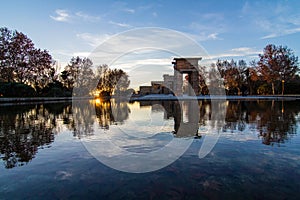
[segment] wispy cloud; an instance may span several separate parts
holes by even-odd
[[[232,52],[239,56],[248,56],[257,55],[262,53],[262,50],[258,50],[257,48],[247,47],[241,47],[237,48],[234,48],[229,51]]]
[[[279,32],[277,31],[268,35],[266,35],[260,38],[262,39],[266,39],[278,37],[292,34],[300,32],[300,27],[296,28],[283,30]]]
[[[79,11],[75,13],[73,13],[67,10],[62,9],[59,9],[55,10],[55,16],[50,15],[50,19],[51,18],[56,21],[61,22],[69,22],[76,21],[80,20],[90,22],[96,22],[100,20],[101,19],[100,16],[93,16],[85,13],[81,11]]]
[[[222,13],[202,13],[201,15],[197,14],[195,14],[197,21],[194,21],[190,23],[187,27],[190,33],[191,37],[198,41],[217,40],[223,40],[219,36],[221,33],[226,32],[226,23],[224,19],[224,17]]]
[[[119,1],[115,1],[112,5],[112,7],[115,11],[120,12],[124,12],[128,14],[133,14],[137,11],[134,8],[128,7],[128,3]]]
[[[127,13],[134,14],[135,12],[135,10],[133,9],[128,8],[124,8],[123,11]]]
[[[110,24],[125,28],[129,28],[133,26],[130,25],[125,23],[120,23],[112,21],[109,21]]]
[[[216,40],[221,40],[223,39],[218,36],[220,34],[216,33],[207,33],[203,32],[199,34],[186,34],[195,40],[197,41],[201,41]]]
[[[78,57],[76,56],[83,57],[87,57],[92,53],[90,52],[85,52],[81,51],[83,52],[75,52],[71,55],[74,57]]]
[[[258,4],[257,2],[246,2],[241,10],[242,16],[248,19],[250,19],[250,23],[258,28],[258,30],[262,31],[263,36],[259,39],[268,39],[293,34],[300,32],[300,14],[290,14],[295,12],[293,7],[288,7],[285,3],[281,2],[267,2]],[[273,12],[265,12],[268,10]]]
[[[75,15],[80,18],[86,21],[95,22],[100,20],[101,18],[99,16],[95,16],[89,15],[80,11],[78,13],[77,11]]]
[[[91,52],[86,51],[82,51],[74,52],[67,50],[56,50],[51,53],[54,53],[56,55],[66,56],[70,58],[71,57],[77,57],[75,56],[83,57],[87,57],[89,56]]]
[[[86,43],[92,47],[96,47],[111,36],[112,35],[106,34],[99,35],[101,34],[99,34],[95,35],[97,34],[85,33],[79,33],[81,34],[77,34],[76,36],[86,42],[88,42]]]
[[[56,21],[63,22],[67,22],[71,19],[70,15],[67,10],[57,9],[56,11],[55,9],[56,16],[54,16],[50,15],[51,18]]]
[[[226,59],[231,59],[239,57],[243,58],[241,59],[253,58],[253,56],[257,56],[258,54],[262,53],[262,51],[255,48],[247,47],[237,47],[239,48],[234,48],[226,51],[222,53],[211,55],[209,55],[209,57],[203,59],[208,60],[209,60]]]
[[[119,68],[127,72],[130,77],[139,77],[139,79],[132,79],[130,85],[130,87],[134,88],[138,88],[141,85],[150,85],[152,80],[163,80],[163,74],[173,74],[172,58],[151,58],[143,57],[145,58],[140,57],[137,59],[135,55],[131,54],[133,55],[127,55],[127,57],[122,58],[111,64],[113,65],[110,66]]]
[[[188,27],[191,31],[198,32],[224,32],[225,28],[226,30],[225,23],[221,21],[223,20],[216,20],[218,21],[212,20],[213,21],[207,20],[203,20],[195,22],[195,21],[190,23]]]

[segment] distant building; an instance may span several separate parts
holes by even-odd
[[[173,91],[174,87],[174,77],[173,75],[165,74],[163,76],[164,81],[163,82],[164,86],[170,90]]]
[[[152,94],[162,94],[164,85],[163,81],[151,81],[151,86]]]
[[[152,86],[140,86],[140,87],[139,91],[140,90],[139,94],[142,95],[148,95],[152,93]]]

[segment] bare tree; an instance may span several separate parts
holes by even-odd
[[[73,95],[81,96],[85,96],[89,94],[96,86],[96,84],[92,84],[95,82],[95,75],[92,69],[93,62],[88,58],[73,57],[70,62],[65,68],[65,69],[61,74],[61,78],[64,85],[66,87],[73,91]],[[76,92],[72,89],[76,88]]]

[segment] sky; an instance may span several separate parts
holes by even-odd
[[[155,27],[177,31],[183,33],[203,47],[213,61],[219,59],[244,59],[249,62],[254,59],[258,59],[258,55],[267,44],[284,45],[293,50],[296,56],[300,56],[300,1],[275,0],[269,1],[223,1],[209,0],[187,1],[171,0],[133,1],[107,1],[103,0],[93,1],[88,0],[84,1],[68,0],[64,1],[58,0],[45,1],[35,0],[21,1],[12,0],[8,1],[1,1],[0,26],[23,32],[33,41],[36,47],[43,49],[47,49],[54,59],[63,67],[68,63],[73,56],[87,56],[103,42],[115,35],[133,29],[147,27]],[[156,63],[160,59],[163,65],[171,64],[170,56],[153,58]],[[117,62],[121,67],[123,62]]]

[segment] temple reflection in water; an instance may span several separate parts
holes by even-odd
[[[140,110],[143,114],[143,110],[147,109],[154,113],[161,113],[163,117],[155,120],[174,122],[170,124],[175,137],[201,137],[203,127],[209,130],[214,123],[210,123],[212,120],[212,104],[210,100],[194,101],[144,101],[131,103],[113,100],[105,101],[94,100],[88,103],[84,101],[74,105],[70,102],[50,104],[19,105],[7,106],[2,105],[0,111],[0,148],[1,158],[4,163],[6,168],[10,168],[22,165],[33,159],[40,148],[50,147],[56,136],[64,130],[68,131],[78,138],[85,137],[94,134],[95,122],[101,130],[109,130],[111,126],[123,126],[135,114],[134,110]],[[228,134],[232,133],[237,134],[249,134],[251,131],[255,133],[257,138],[262,140],[262,143],[266,145],[280,145],[291,139],[296,132],[296,124],[299,120],[298,116],[300,109],[300,105],[298,101],[226,101],[227,106],[225,118],[225,123],[220,127],[221,133]],[[205,134],[209,134],[208,130]]]

